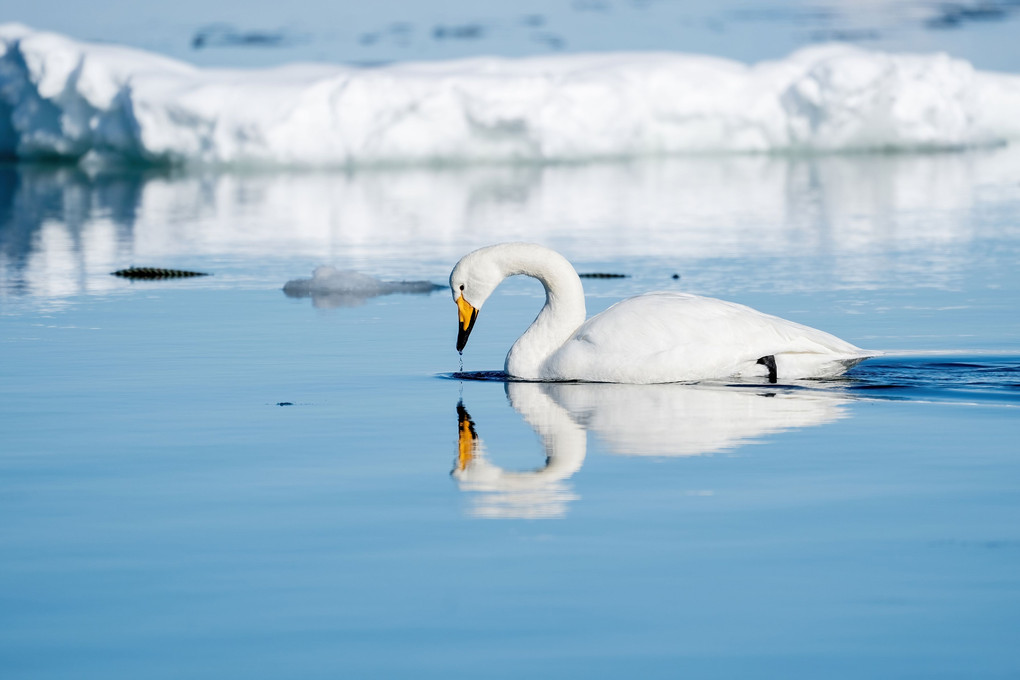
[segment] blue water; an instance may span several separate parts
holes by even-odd
[[[685,0],[525,0],[515,3],[469,0],[430,2],[387,0],[360,4],[305,0],[284,3],[246,0],[184,0],[154,7],[116,0],[74,3],[63,0],[0,3],[2,20],[23,22],[41,30],[57,31],[80,39],[131,45],[206,66],[263,66],[296,61],[339,61],[366,64],[485,55],[518,56],[617,50],[661,50],[715,55],[749,62],[780,58],[806,44],[834,41],[849,42],[873,49],[930,53],[946,52],[974,63],[980,69],[1020,72],[1020,52],[1014,47],[1020,12],[1013,0],[963,0],[954,3],[931,0],[872,0],[865,3],[836,0],[725,0],[711,4]]]
[[[963,153],[712,157],[604,164],[336,172],[98,169],[0,164],[0,678],[443,678],[1015,678],[1020,670],[1020,183],[1020,155],[1015,146]],[[207,66],[265,66],[299,59],[370,63],[490,54],[513,56],[596,50],[675,50],[754,61],[782,57],[805,44],[843,39],[873,49],[947,52],[983,68],[1020,72],[1016,2],[720,3],[589,1],[498,3],[176,3],[158,8],[110,0],[81,4],[38,0],[2,8],[3,17],[84,39],[130,44]],[[444,280],[460,255],[503,239],[538,241],[562,251],[580,271],[625,273],[628,278],[584,280],[589,314],[643,290],[682,290],[729,299],[832,332],[862,347],[888,351],[835,381],[634,386],[506,382],[501,372],[506,351],[543,302],[535,281],[508,280],[486,304],[462,358],[454,351],[456,312],[447,294],[287,297],[281,287],[325,264],[389,280]],[[211,277],[131,283],[109,273],[133,265],[184,268]]]
[[[64,168],[9,166],[0,173],[0,665],[4,678],[551,677],[1012,677],[1020,671],[1016,632],[1020,627],[1020,274],[1020,195],[1013,150],[972,154],[795,159],[723,158],[596,166],[362,173],[92,173]],[[462,359],[455,353],[456,309],[445,292],[346,299],[289,298],[280,288],[323,263],[391,280],[444,280],[457,257],[479,244],[517,238],[543,241],[568,254],[579,270],[625,273],[628,279],[585,279],[590,314],[642,289],[688,290],[743,302],[891,353],[860,365],[840,380],[797,383],[630,386],[508,383],[493,379],[509,346],[542,304],[535,281],[508,280],[486,305]],[[212,273],[212,277],[131,283],[109,274],[129,265],[177,267]]]

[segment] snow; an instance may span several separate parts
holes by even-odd
[[[933,150],[995,145],[1020,139],[1020,75],[976,71],[968,62],[946,56],[881,53],[839,44],[812,46],[781,60],[749,65],[719,58],[673,53],[616,53],[404,63],[374,68],[319,64],[296,64],[268,69],[205,69],[133,48],[81,42],[15,24],[0,25],[0,153],[23,158],[59,158],[78,161],[335,167],[516,162],[579,162],[596,159],[707,153],[804,153],[873,150]]]

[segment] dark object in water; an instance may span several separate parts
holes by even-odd
[[[290,406],[294,405],[293,402],[279,402],[275,405],[282,407],[285,406]]]
[[[1002,21],[1008,19],[1015,7],[1016,3],[1009,0],[999,1],[980,0],[975,2],[942,3],[937,8],[937,14],[925,21],[925,27],[931,29],[956,29],[969,22],[982,21]]]
[[[566,44],[566,42],[561,36],[547,32],[534,33],[532,41],[544,45],[548,48],[554,50],[560,50],[564,48]]]
[[[608,279],[629,278],[628,274],[610,273],[595,272],[593,273],[578,273],[579,278],[596,279]]]
[[[862,28],[860,29],[822,29],[814,31],[810,34],[810,39],[815,42],[858,42],[879,40],[883,36],[879,32],[873,29]]]
[[[307,42],[307,36],[291,34],[283,30],[267,31],[260,30],[248,31],[240,30],[230,24],[218,23],[204,26],[193,35],[191,42],[192,49],[196,50],[212,48],[266,48],[289,47]]]
[[[528,382],[510,376],[504,371],[460,371],[451,373],[437,374],[437,377],[454,380],[467,380],[497,382]]]
[[[672,279],[677,280],[678,280],[682,277],[678,274],[680,273],[675,273],[672,275]]]
[[[148,267],[131,267],[110,273],[119,277],[131,279],[160,280],[160,279],[208,276],[208,273],[197,272],[182,270]]]
[[[432,32],[433,39],[439,41],[448,39],[457,40],[473,40],[483,38],[485,33],[485,27],[480,24],[474,23],[469,24],[445,26],[447,25],[436,25]]]

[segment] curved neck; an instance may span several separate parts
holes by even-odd
[[[541,370],[548,357],[563,345],[586,319],[586,312],[583,287],[577,273],[567,260],[555,252],[545,248],[528,244],[513,244],[505,253],[502,271],[504,276],[525,275],[538,279],[544,286],[546,297],[545,304],[534,321],[515,343],[507,355],[505,369],[510,375],[521,378],[538,379],[543,377]]]

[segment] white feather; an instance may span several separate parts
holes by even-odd
[[[774,356],[779,380],[835,376],[876,353],[865,351],[830,334],[734,303],[685,293],[657,292],[630,298],[585,321],[584,293],[579,278],[570,263],[552,250],[532,244],[510,243],[482,248],[463,257],[450,275],[454,299],[461,295],[478,310],[501,280],[520,273],[538,278],[546,288],[547,301],[535,321],[510,349],[505,370],[512,376],[523,379],[564,381],[568,380],[639,384],[766,376],[769,369],[757,362],[761,357]]]

